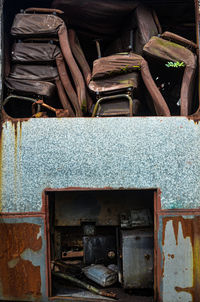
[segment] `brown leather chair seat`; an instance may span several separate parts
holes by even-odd
[[[133,72],[126,74],[116,75],[110,78],[107,78],[95,80],[90,81],[89,85],[89,89],[94,92],[97,93],[103,93],[110,92],[110,93],[114,92],[118,90],[127,90],[128,88],[133,89],[137,89],[139,84],[139,73],[137,72]]]

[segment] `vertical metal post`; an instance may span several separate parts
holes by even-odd
[[[200,0],[195,0],[195,16],[196,32],[196,42],[198,47],[197,49],[198,65],[198,92],[199,106],[200,108],[200,58],[199,54],[200,44],[200,38],[199,40],[200,34],[200,19],[199,15],[200,7]]]

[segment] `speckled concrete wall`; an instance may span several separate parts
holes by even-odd
[[[72,119],[68,118],[62,119],[33,119],[26,122],[14,124],[7,122],[3,124],[1,140],[2,145],[1,202],[3,212],[41,211],[42,191],[46,188],[86,187],[97,188],[111,187],[117,189],[122,187],[139,189],[156,188],[161,188],[161,209],[191,209],[200,207],[200,184],[199,180],[200,162],[200,126],[187,118],[179,117],[165,118],[150,117],[146,118],[110,118],[104,119],[80,118]]]

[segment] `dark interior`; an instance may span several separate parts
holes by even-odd
[[[155,0],[145,0],[141,2],[155,11],[162,27],[162,31],[169,31],[179,35],[196,43],[195,7],[194,0],[165,0],[161,1]],[[149,63],[151,72],[154,80],[162,95],[167,101],[172,114],[170,115],[180,115],[180,94],[181,80],[184,72],[184,68],[177,68],[177,70],[167,70],[164,68],[157,62],[153,61]],[[48,8],[52,6],[52,1],[24,0],[15,1],[9,0],[4,2],[3,13],[3,30],[4,34],[3,41],[3,71],[4,69],[3,75],[4,79],[10,73],[10,60],[11,48],[14,40],[10,33],[12,24],[15,14],[29,7],[41,7]],[[98,58],[98,54],[94,40],[96,38],[94,34],[88,32],[88,34],[79,26],[75,27],[71,25],[72,21],[68,17],[67,24],[68,29],[73,28],[77,33],[82,49],[89,64],[90,68],[92,68],[93,61]],[[155,115],[155,111],[149,102],[149,93],[144,89],[142,81],[136,93],[139,94],[141,105],[135,115],[140,116],[150,116]],[[112,43],[122,34],[128,25],[129,14],[123,21],[123,27],[112,36],[99,37],[101,48],[101,55],[106,56],[112,53]],[[14,118],[19,117],[30,117],[30,112],[26,115],[27,109],[24,105],[24,111],[17,116],[14,108],[18,105],[12,103],[5,108],[8,115]],[[198,74],[196,73],[195,83],[191,113],[197,112],[198,104],[198,79]],[[55,104],[53,104],[55,108],[62,108],[61,104],[55,97]],[[96,100],[96,95],[90,91],[90,96],[93,101],[93,107]],[[8,91],[4,86],[3,94],[3,98],[6,98]],[[85,116],[92,116],[92,109],[86,113]],[[54,114],[50,114],[50,116],[55,116]],[[115,114],[111,114],[111,116],[115,116]],[[106,114],[101,116],[107,116]]]
[[[63,298],[69,297],[82,301],[105,301],[134,302],[144,301],[148,302],[153,301],[154,289],[153,265],[154,261],[154,190],[115,190],[111,191],[103,190],[96,191],[67,191],[51,192],[47,193],[49,202],[49,228],[51,259],[51,271],[52,275],[51,290],[51,296]],[[115,267],[117,276],[117,280],[112,284],[107,283],[105,287],[101,285],[91,277],[85,274],[84,269],[97,267],[96,276],[98,276],[99,266],[104,269],[110,268],[110,265]],[[115,297],[108,297],[92,292],[81,285],[76,283],[77,280],[94,287],[101,292],[114,294]],[[58,273],[63,273],[69,277],[77,278],[74,283],[74,280],[63,279]],[[99,277],[101,281],[104,278],[99,271]],[[136,262],[139,266],[136,270]]]

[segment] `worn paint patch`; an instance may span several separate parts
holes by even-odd
[[[178,301],[186,301],[199,302],[200,284],[200,216],[196,215],[179,216],[174,214],[174,216],[168,216],[163,218],[163,235],[162,239],[163,267],[161,274],[163,281],[163,301],[167,302],[171,300]]]
[[[177,301],[186,302],[190,302],[194,301],[193,295],[194,293],[194,289],[193,285],[194,283],[193,273],[194,269],[193,262],[193,226],[192,219],[185,219],[182,217],[164,218],[163,225],[163,254],[164,258],[163,273],[163,301],[168,302]]]
[[[176,243],[177,246],[178,244],[178,235],[179,223],[181,223],[181,224],[183,235],[184,238],[189,237],[191,238],[192,244],[193,246],[193,235],[192,237],[193,231],[193,219],[181,217],[182,216],[174,216],[173,218],[169,217],[163,219],[163,230],[167,229],[166,228],[166,225],[170,220],[173,226],[173,232],[175,237]],[[165,232],[163,232],[163,236],[162,243],[164,246],[165,238]]]
[[[38,240],[41,236],[41,229],[40,227],[38,234],[37,233],[37,238]]]
[[[2,296],[7,297],[23,298],[36,297],[41,297],[41,282],[40,267],[33,264],[31,260],[23,259],[22,255],[26,250],[30,250],[31,252],[36,253],[40,251],[42,247],[42,237],[37,238],[38,234],[40,231],[40,226],[36,224],[27,223],[23,223],[11,224],[0,223],[0,269],[0,278],[2,290]]]
[[[24,251],[21,255],[21,257],[23,260],[27,260],[31,262],[34,266],[37,266],[38,262],[38,257],[40,257],[40,253],[37,252],[39,251],[33,251],[33,250],[29,248],[25,250]]]
[[[9,268],[13,268],[17,265],[20,260],[20,258],[17,258],[10,260],[8,263]]]

